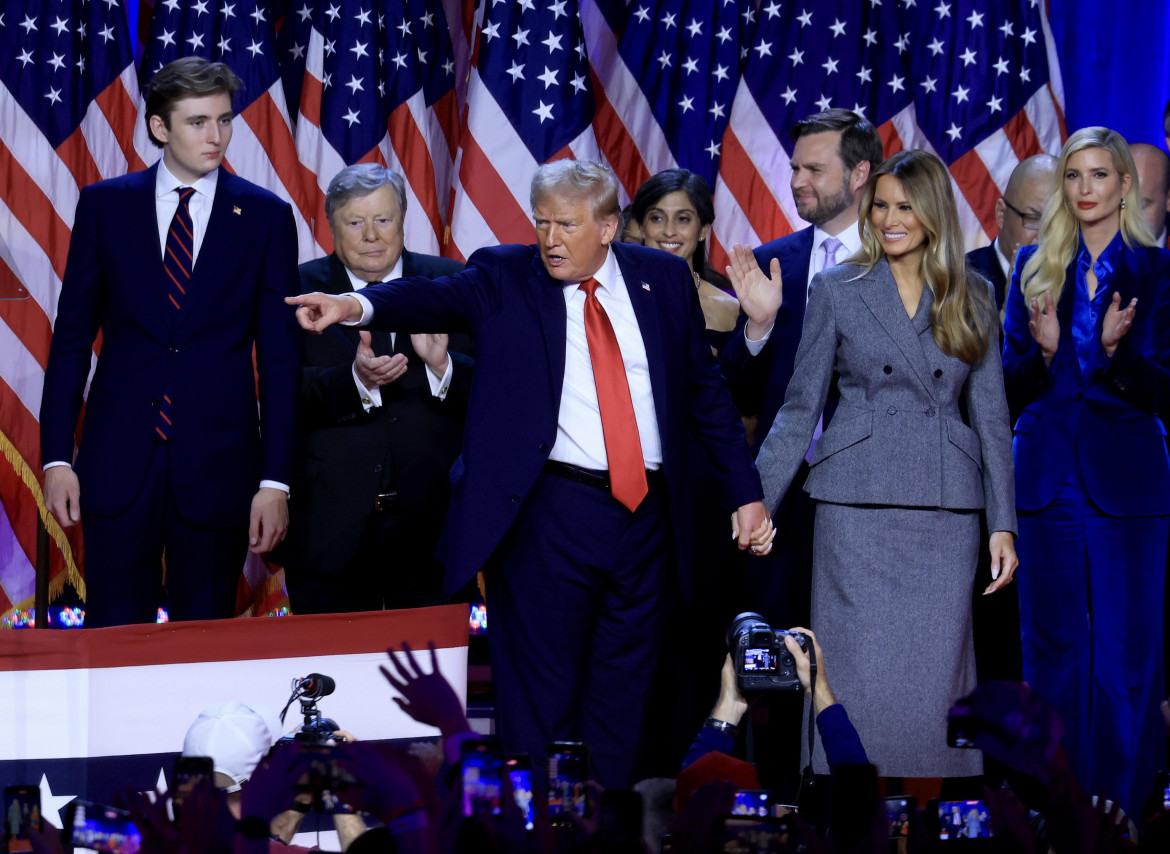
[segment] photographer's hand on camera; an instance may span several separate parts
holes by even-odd
[[[730,725],[737,728],[748,708],[748,703],[738,688],[735,664],[729,652],[726,657],[721,672],[720,691],[715,705],[711,713],[710,718]]]
[[[828,681],[822,651],[814,633],[808,629],[801,627],[794,627],[790,631],[806,635],[811,642],[817,665],[817,677],[812,699],[815,714],[819,714],[826,708],[838,702],[833,694]],[[788,634],[784,639],[785,646],[793,657],[802,689],[807,693],[810,689],[811,675],[811,659],[808,651],[802,647],[794,636]]]

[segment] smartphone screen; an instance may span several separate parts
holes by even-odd
[[[81,800],[76,800],[67,808],[66,823],[70,830],[70,844],[76,847],[88,848],[96,851],[120,854],[135,854],[141,849],[141,835],[126,811]]]
[[[31,825],[39,831],[44,829],[40,811],[40,792],[39,787],[32,785],[7,786],[4,791],[4,811],[6,850],[10,852],[32,852],[32,845],[28,835],[28,830]]]
[[[745,816],[724,816],[720,836],[721,846],[718,851],[749,851],[762,853],[803,851],[798,827],[786,818],[764,818]]]
[[[585,784],[588,772],[588,747],[582,742],[554,742],[549,747],[549,758],[548,763],[549,785],[548,803],[550,816],[556,817],[574,809],[579,816],[586,815],[586,791]]]
[[[513,797],[524,818],[526,830],[532,830],[534,826],[534,811],[533,806],[531,760],[527,755],[515,755],[506,757],[504,761],[505,767],[513,793]]]
[[[464,741],[461,746],[462,766],[463,816],[473,817],[478,810],[486,807],[494,815],[500,815],[502,806],[502,775],[503,763],[498,742],[486,740]]]
[[[173,772],[172,801],[176,817],[184,799],[196,786],[201,785],[204,781],[212,779],[214,774],[214,765],[211,757],[192,757],[179,755],[174,759]]]
[[[912,797],[898,796],[900,797],[887,797],[885,801],[886,811],[890,826],[889,834],[890,838],[900,838],[909,836],[910,820],[916,810],[916,800]]]
[[[1163,802],[1163,810],[1170,811],[1170,771],[1159,771],[1156,776],[1155,781],[1156,789],[1162,792]]]
[[[764,790],[736,790],[731,814],[738,816],[768,817],[772,816],[771,803],[771,793]]]
[[[948,840],[985,838],[993,836],[989,810],[982,800],[950,801],[939,800],[938,805],[939,829],[939,840]]]

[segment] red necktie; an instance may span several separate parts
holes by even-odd
[[[613,497],[633,512],[648,492],[644,463],[637,424],[623,360],[617,339],[610,321],[595,293],[599,283],[593,278],[579,284],[586,296],[584,319],[588,346],[594,375]]]
[[[167,234],[163,257],[163,264],[167,279],[168,299],[174,310],[180,311],[193,271],[193,223],[188,204],[195,192],[194,188],[180,187],[175,189],[181,197]],[[168,441],[172,425],[171,408],[172,403],[168,393],[164,395],[160,404],[155,428],[158,439]]]

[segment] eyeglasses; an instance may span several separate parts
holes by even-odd
[[[1041,216],[1027,213],[1018,209],[1005,198],[1003,200],[1006,207],[1021,218],[1022,224],[1025,229],[1032,231],[1038,231],[1040,227]]]

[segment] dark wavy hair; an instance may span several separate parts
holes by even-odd
[[[170,130],[170,118],[177,102],[184,99],[223,93],[233,96],[243,85],[241,79],[224,63],[210,61],[194,55],[178,59],[161,68],[150,81],[145,96],[145,119],[149,138],[156,147],[162,148],[165,144],[156,138],[150,128],[150,121],[153,115],[161,116],[166,127]]]
[[[645,228],[645,222],[650,210],[665,196],[678,191],[684,192],[697,213],[701,226],[711,226],[715,217],[712,192],[707,182],[702,176],[685,169],[670,169],[658,173],[643,183],[636,193],[632,205],[632,218]],[[702,278],[723,289],[728,289],[730,284],[725,277],[707,267],[706,255],[707,247],[706,242],[701,240],[694,251],[691,261],[692,269]]]

